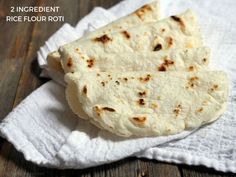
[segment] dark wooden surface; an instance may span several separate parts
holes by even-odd
[[[73,25],[80,19],[92,10],[96,6],[100,6],[108,8],[121,0],[0,0],[0,118],[2,119],[29,94],[38,87],[48,80],[37,78],[40,71],[37,66],[36,57],[36,53],[39,48],[49,36],[59,28],[64,23],[50,23],[46,22],[24,23],[5,22],[5,18],[10,12],[10,6],[34,5],[51,6],[57,5],[61,7],[60,14],[65,15],[65,21]],[[36,177],[41,176],[66,177],[72,176],[95,177],[170,177],[201,177],[206,176],[211,177],[236,176],[236,174],[227,174],[219,172],[203,167],[197,167],[181,165],[170,164],[142,159],[132,158],[125,159],[118,162],[93,168],[82,170],[59,170],[43,168],[26,161],[21,153],[17,152],[13,146],[4,139],[0,138],[0,177]]]

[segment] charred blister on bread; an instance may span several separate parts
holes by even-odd
[[[162,50],[162,45],[161,44],[157,44],[154,48],[153,51],[157,51]]]
[[[165,56],[164,61],[159,67],[158,65],[158,71],[166,71],[168,67],[172,66],[173,64],[174,66],[174,61],[171,60],[166,57]]]
[[[128,81],[128,78],[126,77],[122,79],[126,82]]]
[[[216,91],[219,87],[217,84],[214,84],[210,89],[209,91],[212,92]]]
[[[139,106],[144,106],[145,104],[145,100],[143,99],[139,99],[137,102]]]
[[[161,28],[161,32],[163,33],[167,30],[165,28]]]
[[[144,116],[135,116],[137,117],[133,117],[130,119],[132,123],[136,126],[141,127],[143,127],[147,121],[147,118]]]
[[[143,83],[145,83],[149,81],[150,81],[151,77],[150,73],[149,75],[148,73],[147,75],[143,77],[139,77],[139,81]]]
[[[105,34],[101,36],[93,39],[93,41],[98,42],[102,42],[100,43],[105,44],[113,40],[109,37],[107,36],[109,35]]]
[[[198,80],[200,79],[196,76],[192,76],[194,77],[190,77],[188,80],[186,87],[187,89],[192,88],[194,88],[197,84],[197,80]]]
[[[181,112],[182,108],[183,107],[179,104],[178,104],[173,111],[173,113],[174,113],[177,118]]]
[[[120,82],[118,81],[116,81],[114,82],[118,85],[120,85]]]
[[[152,7],[149,5],[145,5],[143,6],[134,12],[134,14],[138,16],[139,19],[144,20],[145,15],[148,11],[149,12],[153,11]]]
[[[207,58],[203,58],[202,61],[203,63],[207,63]]]
[[[91,58],[87,60],[86,59],[87,65],[88,68],[92,68],[94,65],[95,59],[93,58]]]
[[[103,81],[102,80],[101,84],[104,88],[105,85],[105,82]]]
[[[192,65],[188,67],[188,71],[192,72],[193,71],[195,70],[195,67]]]
[[[197,109],[196,112],[196,113],[200,113],[203,112],[203,107],[201,107]]]
[[[130,39],[131,36],[130,35],[128,32],[129,31],[123,30],[125,31],[121,31],[121,33],[126,39]]]
[[[85,85],[82,90],[82,93],[86,95],[87,95],[87,86]]]
[[[166,41],[167,40],[168,47],[171,48],[173,46],[174,42],[173,38],[171,37],[167,37]]]
[[[146,91],[140,91],[142,92],[138,92],[138,94],[141,98],[142,97],[146,96]]]
[[[79,48],[76,48],[75,51],[80,54],[81,54],[81,52]]]
[[[182,31],[186,30],[185,29],[185,24],[183,20],[184,19],[179,18],[181,17],[175,16],[171,16],[171,20],[172,19],[180,25]]]
[[[67,65],[68,67],[72,67],[73,66],[73,62],[71,57],[67,59]]]
[[[109,107],[105,107],[99,108],[98,106],[94,106],[93,109],[99,118],[100,116],[101,118],[101,115],[104,111],[109,112],[115,112],[115,109]]]
[[[103,107],[102,110],[110,112],[115,112],[115,109],[107,107]]]

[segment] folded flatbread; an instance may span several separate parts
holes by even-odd
[[[195,128],[207,123],[216,120],[222,114],[225,109],[228,93],[228,82],[226,74],[220,71],[179,72],[126,72],[122,73],[114,72],[98,72],[70,73],[66,75],[67,89],[66,93],[69,104],[73,104],[74,108],[74,112],[79,114],[77,109],[81,109],[80,105],[76,107],[74,100],[82,104],[83,111],[89,116],[93,123],[107,130],[120,136],[128,137],[133,135],[138,136],[157,136],[175,134],[187,129]]]
[[[71,72],[76,72],[76,67],[74,67],[75,63],[85,59],[88,63],[88,69],[94,70],[93,68],[96,64],[97,60],[103,57],[107,53],[116,53],[144,51],[159,51],[174,48],[190,48],[202,46],[202,40],[199,28],[197,22],[196,17],[192,11],[188,10],[185,12],[177,16],[172,16],[164,20],[152,23],[144,24],[140,26],[125,30],[109,34],[99,35],[86,40],[73,42],[61,47],[60,50],[61,58],[64,64],[64,70]]]
[[[92,32],[91,32],[79,39],[79,41],[85,40],[85,39],[94,37],[108,33],[125,30],[132,27],[146,23],[154,22],[160,19],[160,5],[159,0],[156,0],[152,2],[143,6],[130,14],[112,22],[107,25]],[[48,67],[53,70],[55,70],[59,72],[63,71],[61,66],[60,59],[60,55],[58,51],[50,52],[47,58],[48,62]]]
[[[79,59],[75,60],[75,58],[71,59],[71,66],[66,62],[62,62],[63,67],[66,73],[73,71],[81,72],[96,71],[100,71],[104,72],[109,71],[118,71],[122,72],[129,71],[171,71],[175,70],[184,71],[195,71],[207,69],[209,58],[210,49],[205,47],[199,47],[201,48],[181,49],[176,49],[164,50],[157,52],[146,52],[148,51],[140,52],[135,52],[113,53],[104,53],[102,56],[98,55],[96,59],[92,59],[86,55]]]
[[[201,47],[202,48],[180,49],[175,49],[165,50],[158,52],[131,53],[113,54],[106,54],[99,60],[97,60],[96,66],[92,68],[99,76],[99,72],[111,72],[118,71],[116,72],[135,71],[145,71],[147,70],[152,72],[167,71],[197,71],[206,70],[208,66],[209,62],[209,55],[210,51],[209,48]],[[69,104],[73,112],[77,114],[81,118],[86,119],[90,119],[87,114],[83,111],[82,106],[77,97],[75,98],[73,93],[77,92],[76,87],[68,86],[66,92],[67,90],[67,99],[70,100]],[[77,62],[74,66],[78,68],[74,69],[81,72],[88,72],[86,60],[81,60],[81,62]],[[101,127],[97,122],[95,125]]]

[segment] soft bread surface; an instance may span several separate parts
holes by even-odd
[[[171,71],[175,70],[186,71],[193,71],[204,70],[208,68],[209,61],[210,55],[210,49],[206,47],[199,47],[201,48],[181,49],[175,49],[165,50],[157,52],[150,52],[146,51],[142,52],[134,52],[112,53],[105,53],[101,56],[97,56],[96,58],[92,59],[87,56],[85,56],[79,59],[72,58],[70,62],[72,66],[70,67],[67,66],[68,62],[62,63],[66,71],[70,71],[73,67],[73,71],[77,72],[100,71],[106,72],[107,71],[123,71],[121,72],[130,71]]]
[[[127,72],[123,73],[111,72],[102,72],[98,73],[94,72],[66,74],[67,90],[66,94],[69,103],[74,105],[74,112],[79,115],[80,109],[71,98],[75,99],[77,103],[82,103],[82,108],[88,117],[99,124],[98,125],[111,132],[121,136],[157,136],[175,134],[187,129],[195,128],[212,121],[218,118],[224,112],[228,94],[228,80],[225,72],[215,71],[187,72],[174,72]]]
[[[89,62],[88,68],[94,69],[92,67],[96,60],[102,57],[107,53],[114,53],[150,51],[155,51],[157,52],[163,50],[175,48],[190,48],[202,46],[202,40],[195,14],[189,10],[184,13],[177,16],[173,16],[157,22],[145,24],[140,26],[129,29],[125,31],[116,32],[109,34],[100,35],[86,40],[80,41],[80,40],[73,42],[61,47],[60,50],[61,58],[64,64],[63,65],[65,72],[76,72],[76,67],[74,61],[79,61],[85,59]]]
[[[155,1],[145,5],[138,9],[134,12],[128,15],[123,17],[108,24],[107,25],[85,35],[81,38],[79,39],[80,41],[84,40],[88,38],[91,38],[95,36],[102,35],[107,33],[111,33],[116,31],[120,31],[139,25],[146,23],[154,22],[160,19],[160,5],[159,0],[155,0]],[[61,68],[60,55],[58,51],[55,51],[48,54],[48,65],[49,69],[52,69],[59,72],[63,73],[63,71]]]

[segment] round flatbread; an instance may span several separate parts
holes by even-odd
[[[120,136],[157,136],[175,134],[187,129],[195,128],[212,121],[218,118],[224,112],[228,94],[228,80],[225,72],[215,71],[187,72],[176,72],[126,72],[122,73],[112,72],[103,72],[97,73],[93,72],[68,74],[66,75],[67,89],[66,93],[68,102],[73,106],[73,111],[79,115],[81,106],[86,115],[101,127]],[[74,99],[78,103],[83,104],[76,105]]]

